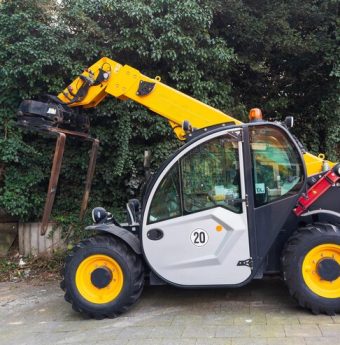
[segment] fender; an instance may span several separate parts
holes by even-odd
[[[127,245],[129,245],[136,254],[140,255],[142,254],[140,241],[138,237],[127,230],[118,226],[114,224],[96,224],[98,225],[93,225],[85,227],[85,230],[89,230],[99,232],[103,232],[108,233],[119,238],[124,241]]]

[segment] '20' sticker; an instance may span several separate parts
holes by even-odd
[[[191,240],[193,244],[199,247],[203,246],[207,243],[209,238],[208,234],[205,230],[201,229],[195,229],[191,234]]]

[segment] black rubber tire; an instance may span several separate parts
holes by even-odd
[[[291,295],[297,300],[300,306],[310,309],[315,314],[325,313],[323,314],[333,315],[340,312],[340,298],[326,298],[318,295],[311,291],[304,281],[302,273],[302,266],[304,258],[310,250],[319,245],[327,243],[332,243],[340,245],[340,225],[327,223],[313,223],[297,230],[288,240],[282,253],[281,261],[283,277]]]
[[[64,267],[62,271],[63,280],[61,281],[60,286],[65,292],[64,298],[67,302],[71,303],[74,310],[83,314],[91,318],[99,319],[116,317],[124,312],[137,301],[141,294],[144,284],[144,268],[142,258],[122,241],[111,236],[96,236],[82,241],[76,245],[66,258]],[[123,287],[120,293],[113,301],[103,304],[98,304],[92,303],[83,298],[76,287],[75,280],[76,271],[80,263],[89,256],[96,254],[104,254],[113,258],[120,266],[123,272]]]

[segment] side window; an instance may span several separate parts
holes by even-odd
[[[294,194],[300,189],[303,181],[303,166],[298,152],[294,145],[289,140],[284,132],[274,127],[254,126],[251,132],[251,144],[252,164],[255,198],[255,206],[257,207]]]
[[[230,200],[240,198],[241,191],[240,186],[239,158],[238,151],[238,142],[229,135],[213,139],[200,145],[192,150],[185,156],[181,160],[182,182],[183,204],[183,209],[185,214],[196,212],[218,206],[224,207],[234,212],[238,213],[242,213],[242,204],[233,202]]]
[[[176,163],[169,171],[163,179],[157,189],[153,198],[150,209],[148,219],[148,223],[152,223],[180,216],[181,214],[180,192],[179,183],[179,178],[178,163]]]

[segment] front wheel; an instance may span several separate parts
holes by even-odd
[[[65,300],[72,304],[73,309],[86,315],[93,318],[100,319],[107,317],[115,317],[126,311],[132,304],[136,302],[142,292],[144,281],[144,276],[143,263],[140,257],[136,254],[123,242],[111,236],[96,236],[82,241],[76,245],[66,258],[61,286],[65,293]]]
[[[309,309],[315,314],[324,313],[331,315],[340,312],[340,226],[326,223],[314,223],[298,230],[288,241],[283,252],[282,259],[282,267],[284,279],[289,289],[291,295],[296,298],[300,305]]]

